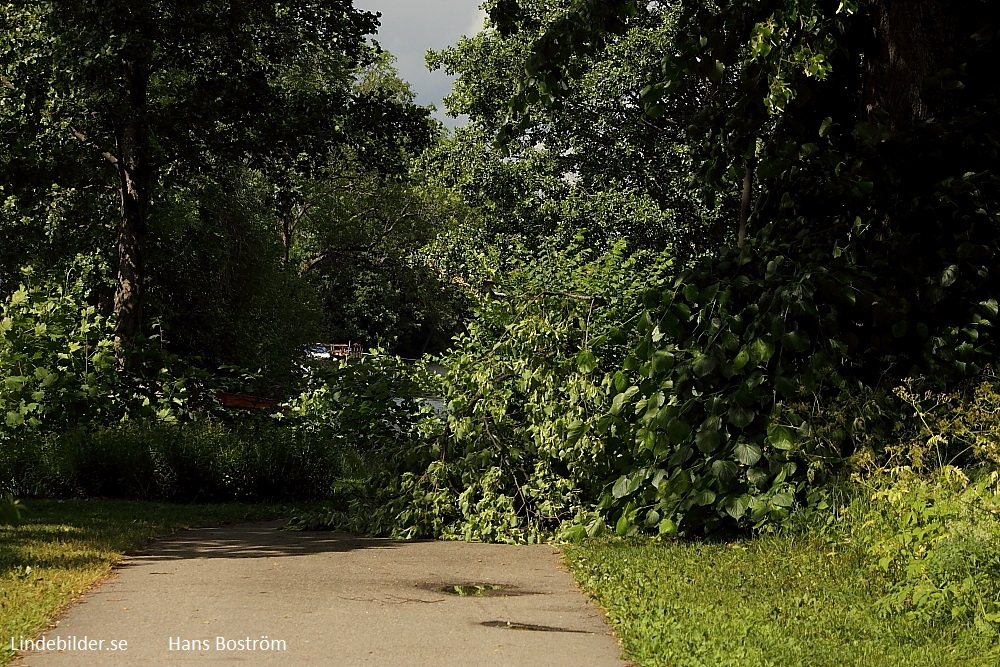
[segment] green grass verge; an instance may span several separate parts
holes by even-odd
[[[994,666],[1000,663],[1000,652],[995,639],[959,627],[930,627],[904,617],[880,618],[870,606],[886,587],[885,581],[865,567],[861,556],[835,550],[818,538],[796,537],[763,537],[735,543],[600,541],[566,547],[564,552],[569,565],[581,584],[607,611],[628,658],[642,667],[735,666],[837,666]]]
[[[50,501],[32,500],[27,503],[29,511],[21,525],[15,527],[0,525],[0,666],[12,660],[9,637],[33,636],[46,625],[63,606],[106,576],[126,552],[137,548],[154,537],[185,528],[292,516],[296,510],[278,505],[173,505],[147,502],[84,500]]]

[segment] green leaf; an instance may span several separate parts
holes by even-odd
[[[773,495],[770,502],[777,507],[790,508],[794,503],[794,498],[792,494],[785,492]]]
[[[777,424],[773,424],[768,428],[767,443],[776,449],[785,450],[790,450],[794,447],[796,440],[795,434],[793,430],[783,425]]]
[[[694,362],[693,367],[695,374],[700,377],[705,377],[714,371],[717,366],[717,362],[715,358],[709,355],[702,354],[697,357]]]
[[[942,272],[940,283],[942,287],[948,287],[955,283],[959,274],[959,270],[957,265],[951,265]]]
[[[809,336],[804,332],[798,330],[786,333],[781,338],[782,347],[794,353],[800,353],[809,348]]]
[[[690,447],[681,447],[669,457],[667,462],[669,466],[676,467],[682,466],[690,460],[694,453],[694,450]]]
[[[697,433],[695,439],[698,449],[707,454],[712,452],[719,447],[722,441],[722,434],[718,428],[707,427],[703,426]]]
[[[762,451],[757,445],[742,441],[737,443],[734,449],[734,453],[738,460],[745,465],[752,466],[758,462],[762,456]]]
[[[16,391],[21,389],[28,380],[29,378],[25,376],[9,376],[5,379],[5,383],[8,388]]]
[[[736,498],[729,498],[724,505],[726,512],[735,519],[740,519],[744,517],[751,504],[750,498],[748,496],[744,495]]]
[[[717,497],[715,492],[709,489],[704,489],[694,495],[693,500],[694,503],[699,506],[707,506],[713,504]]]
[[[567,440],[569,444],[573,444],[579,441],[583,435],[586,429],[586,426],[584,422],[580,420],[576,420],[570,424],[567,431]]]
[[[744,428],[752,422],[755,416],[754,412],[746,408],[739,405],[733,405],[727,413],[730,422],[740,428]]]
[[[746,474],[748,481],[753,485],[759,487],[763,486],[771,476],[767,471],[760,468],[751,468]]]
[[[774,379],[775,390],[779,395],[785,398],[794,398],[798,392],[798,386],[792,379],[782,376],[780,376]]]
[[[712,470],[715,476],[721,481],[725,482],[734,479],[738,474],[739,468],[735,462],[726,460],[715,460],[712,465]]]
[[[750,361],[750,355],[746,348],[742,348],[733,361],[733,370],[737,372],[741,371]]]
[[[577,362],[580,372],[585,373],[591,373],[597,368],[597,361],[595,355],[589,350],[581,350],[577,356]]]
[[[691,426],[681,418],[673,418],[668,424],[666,430],[668,438],[672,444],[680,444],[686,441],[690,436]]]
[[[769,361],[774,352],[774,345],[770,341],[763,338],[755,338],[750,345],[750,353],[757,363],[765,362]]]
[[[626,536],[633,525],[632,517],[630,516],[631,512],[623,512],[616,525],[616,533],[620,536]]]
[[[658,374],[669,371],[674,366],[674,355],[665,350],[658,350],[653,354],[651,364],[651,369],[653,373]]]
[[[616,482],[612,490],[612,495],[617,499],[630,495],[639,489],[646,476],[641,473],[638,472],[620,477]]]

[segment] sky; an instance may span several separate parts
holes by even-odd
[[[438,50],[456,43],[461,36],[476,34],[482,29],[485,13],[480,8],[481,0],[355,0],[354,4],[358,9],[383,13],[377,41],[397,58],[396,66],[402,78],[410,83],[417,95],[417,102],[422,105],[433,104],[439,109],[434,115],[450,127],[461,124],[460,120],[445,117],[442,98],[451,91],[452,81],[440,71],[427,72],[424,55],[428,49]]]

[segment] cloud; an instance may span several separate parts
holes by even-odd
[[[382,46],[397,57],[396,65],[402,77],[413,86],[419,104],[434,104],[439,110],[437,116],[452,126],[456,121],[444,117],[441,99],[451,91],[452,79],[441,72],[427,72],[423,55],[430,49],[439,50],[456,43],[462,35],[474,35],[482,30],[486,15],[480,6],[482,0],[355,0],[355,6],[362,10],[382,12],[382,25],[376,38]]]
[[[480,13],[476,18],[465,34],[468,36],[473,36],[481,32],[485,29],[486,23],[488,17],[487,13],[484,9],[480,9]]]

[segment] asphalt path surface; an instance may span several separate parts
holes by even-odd
[[[152,543],[145,551],[129,556],[107,581],[75,602],[39,640],[41,650],[23,651],[13,665],[36,667],[91,665],[127,666],[229,664],[268,665],[534,666],[609,667],[625,665],[601,610],[579,590],[553,547],[430,541],[405,542],[328,533],[289,532],[275,522],[186,531]]]

